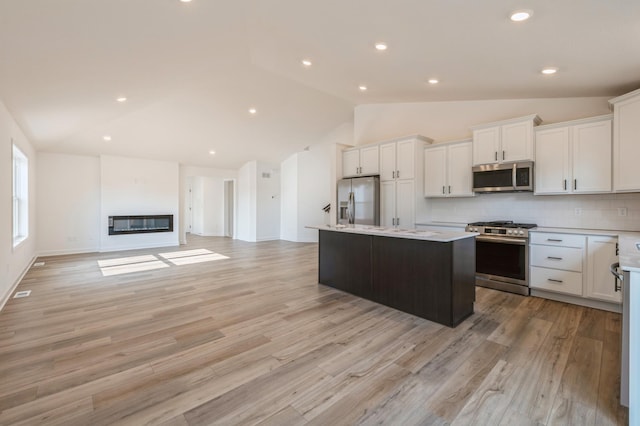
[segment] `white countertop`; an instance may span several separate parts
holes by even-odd
[[[585,229],[567,228],[545,227],[537,227],[530,230],[530,233],[536,232],[553,233],[578,234],[583,235],[592,235],[611,236],[615,237],[626,231],[607,230]]]
[[[439,242],[450,242],[479,235],[478,233],[449,231],[427,230],[404,229],[398,228],[390,228],[362,225],[335,226],[327,225],[318,225],[314,226],[306,226],[306,228],[330,231],[390,237],[421,240]]]

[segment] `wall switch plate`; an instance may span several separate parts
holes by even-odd
[[[621,207],[617,209],[618,213],[618,216],[627,216],[627,208],[625,207]]]
[[[582,208],[575,208],[574,211],[574,215],[577,216],[581,216],[582,214]]]

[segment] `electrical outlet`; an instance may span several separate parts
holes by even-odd
[[[581,216],[582,214],[582,208],[575,208],[574,211],[574,215],[577,216]]]
[[[618,213],[618,216],[627,216],[627,208],[625,207],[621,207],[617,209]]]

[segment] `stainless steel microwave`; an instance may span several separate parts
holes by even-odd
[[[490,164],[474,166],[472,170],[473,174],[473,191],[479,193],[504,192],[512,192],[533,191],[533,162],[527,161],[525,162],[520,162],[496,164]]]

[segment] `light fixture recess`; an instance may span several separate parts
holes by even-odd
[[[388,47],[386,43],[382,42],[378,42],[375,44],[375,48],[380,51],[384,51],[387,50]]]
[[[215,155],[216,154],[215,150],[209,150],[209,154],[211,155]]]
[[[533,14],[533,10],[524,9],[520,9],[522,10],[517,10],[511,13],[510,17],[511,21],[516,22],[520,22],[525,21],[531,18]]]
[[[432,78],[428,80],[428,83],[434,85],[439,83],[439,80],[434,78]]]
[[[257,109],[252,107],[253,108],[249,108],[248,112],[251,114],[255,114],[257,113]]]
[[[127,97],[122,96],[117,98],[116,97],[116,101],[120,103],[123,103],[127,101]]]
[[[178,0],[183,3],[188,3],[192,1],[193,0]]]
[[[306,67],[310,67],[312,64],[311,60],[307,59],[302,59],[304,60],[301,60],[302,65]]]
[[[104,135],[106,136],[103,136],[103,140],[106,141],[111,141],[112,139],[112,137],[108,135]]]
[[[542,74],[549,75],[555,74],[558,70],[558,68],[554,67],[546,67],[541,70]]]
[[[365,91],[368,89],[367,86],[363,85],[361,85],[357,88],[359,88],[359,90],[364,92]]]

